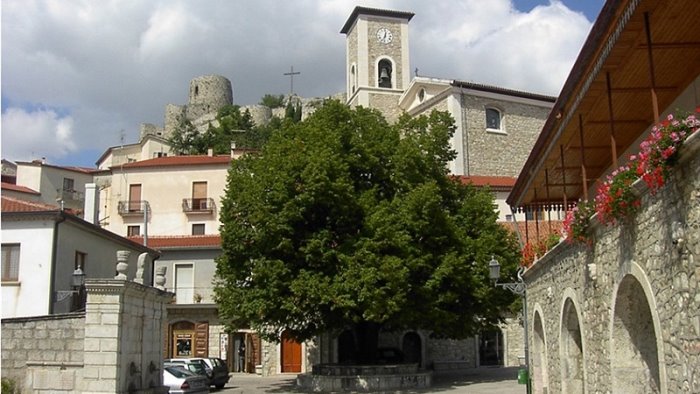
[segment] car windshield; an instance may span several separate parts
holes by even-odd
[[[166,367],[165,369],[172,375],[176,377],[177,378],[185,378],[189,376],[192,376],[192,373],[188,372],[189,371],[183,369],[180,367]]]
[[[203,374],[207,372],[201,362],[193,362],[192,363],[188,363],[187,366],[189,370],[198,374]]]

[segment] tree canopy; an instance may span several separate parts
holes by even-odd
[[[449,113],[434,111],[429,115],[412,118],[405,115],[394,125],[389,125],[379,112],[361,107],[353,109],[331,100],[300,123],[287,122],[258,153],[232,162],[221,212],[222,255],[218,258],[215,296],[221,317],[233,327],[252,327],[268,340],[277,340],[284,329],[300,341],[324,332],[370,325],[387,329],[411,328],[432,330],[436,335],[463,339],[500,320],[500,314],[513,300],[513,296],[493,287],[488,277],[488,262],[493,254],[500,262],[504,273],[514,273],[520,255],[513,235],[498,223],[491,192],[466,185],[448,174],[447,163],[457,155],[448,146],[455,124]]]

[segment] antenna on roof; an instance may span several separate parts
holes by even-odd
[[[124,129],[121,129],[119,133],[120,139],[120,145],[123,147],[125,139],[125,133]]]

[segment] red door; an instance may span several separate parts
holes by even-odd
[[[301,344],[289,337],[286,331],[282,335],[282,342],[281,346],[282,372],[297,373],[301,372]]]

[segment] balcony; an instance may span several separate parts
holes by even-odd
[[[184,198],[182,204],[183,211],[187,214],[210,214],[214,212],[215,204],[214,199],[210,198]]]
[[[148,209],[148,201],[142,200],[138,200],[134,201],[118,201],[118,213],[122,216],[139,216],[143,215],[145,210]]]
[[[65,202],[83,202],[84,200],[84,194],[85,193],[74,190],[60,189],[58,190],[59,198],[59,199],[64,201]]]

